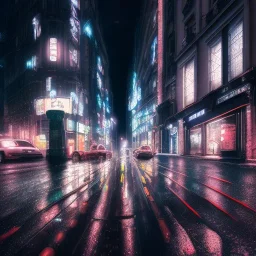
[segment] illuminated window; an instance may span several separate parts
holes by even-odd
[[[103,74],[104,74],[104,70],[103,69],[101,59],[99,56],[97,59],[97,66],[99,71]]]
[[[152,44],[151,49],[152,53],[151,62],[153,65],[156,61],[157,55],[157,38],[156,36]]]
[[[211,90],[217,89],[222,83],[222,44],[221,40],[218,40],[215,44],[210,47],[209,70],[209,76],[211,88]]]
[[[46,90],[47,92],[51,91],[52,77],[47,77],[46,80]]]
[[[76,43],[80,42],[79,41],[80,27],[80,22],[76,19],[73,17],[71,17],[70,20],[70,24],[71,28],[70,29],[73,41]]]
[[[229,66],[229,80],[233,79],[234,78],[243,72],[243,23],[241,22],[233,26],[229,31],[228,39],[229,41],[229,56],[228,60]]]
[[[102,80],[98,72],[97,73],[97,83],[100,90],[102,87]]]
[[[195,64],[194,59],[193,59],[185,65],[183,75],[184,73],[184,78],[183,82],[184,88],[184,107],[194,102],[195,98],[195,94],[194,96],[195,90],[195,75],[194,66]]]
[[[100,95],[98,93],[97,98],[97,102],[100,109],[102,106],[102,101]]]
[[[78,51],[76,49],[72,49],[72,47],[69,51],[70,59],[70,66],[72,67],[76,67],[80,66],[78,64]]]
[[[92,27],[90,21],[88,21],[84,26],[83,30],[86,35],[90,38],[92,38],[93,34]]]
[[[34,35],[34,40],[35,40],[40,37],[41,33],[41,28],[40,19],[40,15],[35,16],[32,20],[33,29]]]
[[[55,61],[53,62],[57,61],[57,54],[58,50],[57,43],[57,39],[55,38],[50,38],[50,61]]]

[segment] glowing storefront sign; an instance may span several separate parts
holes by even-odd
[[[205,109],[204,109],[200,111],[190,116],[189,115],[188,121],[192,121],[193,120],[204,115],[205,113]]]
[[[246,91],[249,91],[250,89],[250,84],[247,84],[243,86],[234,90],[232,90],[232,91],[217,99],[217,105],[222,103],[223,102],[229,100],[229,99],[234,97]]]
[[[38,99],[35,101],[35,105],[36,115],[42,115],[46,113],[46,111],[51,110],[61,110],[67,113],[71,114],[72,103],[71,102],[69,98],[53,98],[55,99],[48,98],[44,98],[42,99]]]
[[[57,55],[58,51],[57,42],[57,38],[50,38],[50,61],[55,61],[53,62],[57,61]]]

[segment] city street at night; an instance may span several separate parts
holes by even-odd
[[[85,256],[161,256],[256,256],[256,17],[256,0],[9,0],[1,1],[0,16],[0,256]]]
[[[140,160],[128,157],[115,158],[109,161],[100,161],[76,163],[68,162],[64,164],[53,165],[43,161],[28,163],[10,163],[1,168],[0,175],[1,196],[0,201],[1,206],[0,221],[0,255],[7,255],[255,255],[256,251],[255,231],[256,211],[256,176],[255,167],[250,165],[159,155],[150,160]]]

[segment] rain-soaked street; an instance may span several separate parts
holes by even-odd
[[[115,158],[110,161],[100,162],[67,163],[58,165],[50,165],[45,161],[38,161],[30,163],[11,163],[0,166],[0,184],[1,188],[0,209],[0,255],[256,255],[256,229],[254,223],[256,223],[256,176],[255,167],[241,164],[218,162],[188,158],[164,156],[157,156],[150,160],[139,160],[127,157]]]

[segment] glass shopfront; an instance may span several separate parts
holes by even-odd
[[[201,127],[197,128],[191,128],[190,131],[190,154],[193,155],[201,155],[202,153],[202,131]]]
[[[169,152],[172,154],[178,154],[178,128],[177,124],[172,126],[169,129],[169,147],[170,145]]]
[[[236,116],[234,113],[233,115],[226,117],[207,124],[206,127],[206,154],[216,155],[220,155],[222,151],[236,151],[236,137],[237,131]]]

